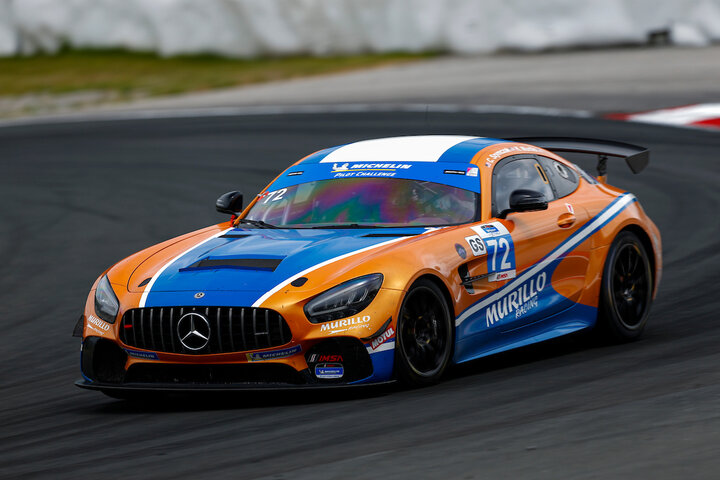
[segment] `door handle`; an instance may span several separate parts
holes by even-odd
[[[576,216],[570,213],[564,213],[558,217],[557,223],[560,228],[568,228],[574,224],[576,220]]]

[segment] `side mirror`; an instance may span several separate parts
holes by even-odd
[[[243,196],[241,192],[237,191],[231,191],[220,196],[216,202],[216,210],[221,213],[235,215],[243,209]]]
[[[548,203],[543,193],[532,190],[524,189],[513,190],[510,196],[509,203],[510,208],[500,213],[500,218],[505,218],[508,213],[546,210],[548,207]]]

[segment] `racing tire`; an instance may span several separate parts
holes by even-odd
[[[648,255],[640,239],[632,232],[624,231],[619,233],[610,246],[604,268],[600,296],[597,329],[603,338],[615,342],[626,342],[638,339],[642,334],[647,322],[652,302],[653,282],[653,273]]]
[[[442,292],[436,284],[426,279],[419,279],[408,291],[403,300],[397,324],[397,342],[395,360],[397,379],[406,386],[417,387],[432,385],[439,381],[451,361],[454,341],[454,330],[449,308]]]

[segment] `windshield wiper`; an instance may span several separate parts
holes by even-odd
[[[239,223],[252,225],[259,228],[265,228],[276,229],[280,227],[278,227],[260,220],[254,220],[242,218],[238,219]]]
[[[347,224],[339,224],[319,225],[313,226],[309,228],[316,229],[343,229],[366,228],[379,228],[375,225],[363,225],[355,223],[351,223]]]

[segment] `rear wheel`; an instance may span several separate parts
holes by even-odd
[[[646,325],[652,301],[653,276],[648,255],[639,238],[631,232],[625,231],[617,235],[610,248],[604,268],[598,318],[598,329],[612,340],[621,342],[634,340],[640,337]]]
[[[450,362],[453,344],[453,327],[449,308],[439,287],[429,280],[421,279],[412,286],[406,295],[401,306],[397,329],[396,368],[398,379],[409,386],[423,386],[437,383]]]

